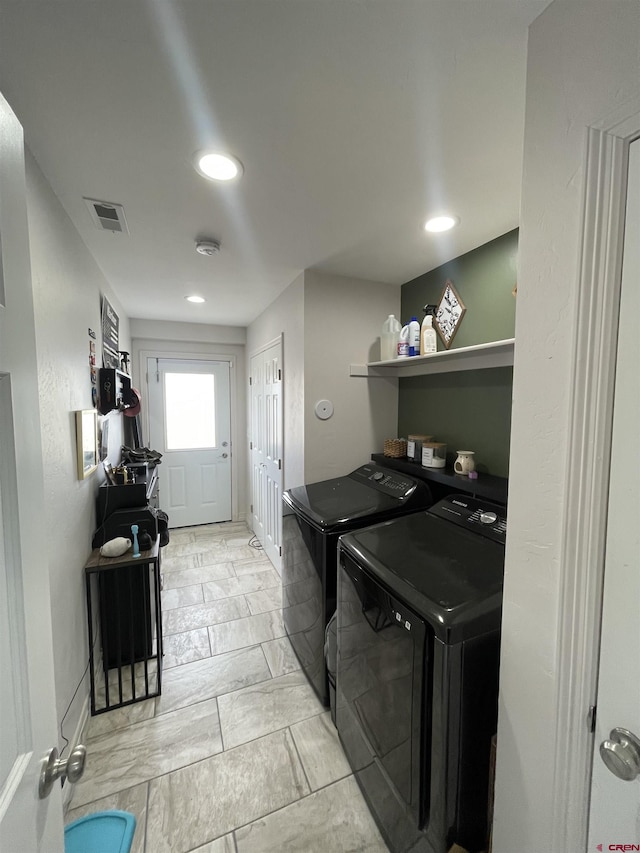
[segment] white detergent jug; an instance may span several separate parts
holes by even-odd
[[[403,326],[399,337],[397,348],[398,358],[405,358],[409,356],[409,332],[410,334],[409,323],[408,325]]]
[[[392,313],[383,324],[381,338],[381,360],[391,360],[396,358],[398,353],[397,348],[399,338],[402,327],[400,323]]]

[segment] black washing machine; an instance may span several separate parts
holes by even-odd
[[[487,817],[491,740],[497,725],[499,654],[506,518],[504,507],[462,495],[451,495],[422,512],[345,535],[340,540],[338,584],[336,722],[342,745],[371,810],[390,849],[396,853],[446,853],[455,842],[473,852],[484,848],[487,840]]]
[[[329,705],[329,692],[324,653],[325,629],[336,607],[337,549],[338,538],[341,534],[387,519],[429,507],[433,501],[427,483],[369,462],[346,476],[291,489],[283,494],[283,558],[282,573],[283,595],[283,617],[286,630],[304,672],[324,705]]]

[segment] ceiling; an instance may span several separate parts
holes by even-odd
[[[101,0],[0,0],[0,89],[23,123],[27,144],[83,240],[130,317],[247,326],[304,268],[399,285],[518,226],[527,28],[549,0]],[[230,185],[205,181],[192,166],[193,153],[206,147],[230,152],[244,164],[244,176]],[[114,234],[96,229],[83,196],[123,205],[130,234]],[[448,209],[461,218],[460,226],[446,235],[429,235],[421,228],[428,215]],[[211,258],[195,253],[195,242],[202,237],[219,239],[222,250]],[[192,306],[183,297],[199,293],[208,301]]]

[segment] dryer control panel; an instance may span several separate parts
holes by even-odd
[[[386,469],[372,463],[364,465],[352,472],[349,476],[357,481],[362,482],[392,497],[398,498],[399,500],[408,498],[415,490],[418,485],[415,480],[400,473]]]
[[[506,510],[503,506],[464,495],[454,494],[440,501],[429,509],[428,512],[474,532],[487,537],[501,544],[505,544],[507,527]]]

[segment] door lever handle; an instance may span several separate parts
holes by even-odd
[[[633,781],[640,773],[640,739],[633,733],[623,728],[617,727],[610,732],[609,739],[602,742],[600,746],[600,755],[608,769],[619,778],[625,781]]]
[[[39,783],[39,798],[44,799],[49,796],[55,781],[59,778],[67,778],[71,784],[76,782],[83,776],[86,760],[86,746],[78,744],[70,753],[67,759],[60,759],[57,748],[53,747],[47,752],[42,761]]]

